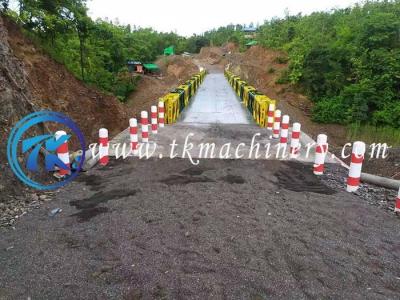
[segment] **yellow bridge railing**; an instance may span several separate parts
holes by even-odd
[[[236,93],[242,101],[243,105],[249,110],[255,121],[260,127],[267,127],[267,118],[269,106],[270,104],[274,104],[276,108],[276,100],[273,100],[259,92],[253,87],[247,84],[247,82],[243,80],[238,76],[227,70],[225,70],[225,76],[230,84],[233,88]]]
[[[184,108],[189,105],[191,99],[195,94],[203,81],[206,75],[206,71],[205,70],[193,76],[187,81],[160,99],[164,103],[166,115],[165,116],[165,124],[172,124],[176,122],[180,116]]]

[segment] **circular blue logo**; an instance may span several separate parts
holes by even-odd
[[[8,161],[15,175],[24,183],[29,186],[39,190],[53,190],[62,187],[76,178],[81,170],[85,160],[85,140],[83,135],[78,126],[68,117],[60,113],[48,111],[41,111],[30,114],[18,122],[12,130],[8,139],[7,150]],[[70,133],[77,137],[83,154],[77,158],[75,162],[69,162],[69,154],[67,150],[66,153],[60,154],[60,149],[65,149],[65,145],[72,136],[63,131],[61,136],[59,133],[42,135],[27,138],[24,136],[29,134],[29,130],[33,127],[46,122],[56,123],[61,124],[63,128],[67,128]],[[39,165],[39,154],[41,151],[45,153],[44,163],[44,167],[47,172],[53,172],[55,169],[68,171],[68,175],[59,176],[60,182],[45,185],[34,180],[28,175],[38,173],[41,168]],[[25,165],[21,165],[20,159],[23,154]]]

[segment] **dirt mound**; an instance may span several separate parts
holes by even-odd
[[[288,84],[281,84],[277,82],[288,67],[288,60],[287,55],[283,52],[257,46],[253,46],[243,53],[235,52],[227,53],[217,65],[207,67],[218,68],[216,67],[224,68],[228,65],[232,72],[238,75],[259,90],[273,99],[278,100],[278,104],[285,114],[291,115],[291,122],[300,122],[302,125],[302,130],[311,136],[315,139],[319,133],[326,133],[329,137],[329,142],[332,150],[336,155],[340,156],[343,145],[349,141],[346,127],[341,125],[333,124],[322,124],[313,122],[310,117],[313,104],[307,97],[303,95],[294,87]],[[394,161],[398,161],[399,153],[398,149],[391,149],[389,158],[386,160],[366,160],[363,167],[365,172],[388,177],[399,178],[399,168]],[[225,53],[227,50],[223,48],[218,51],[216,48],[204,48],[199,56],[199,60],[206,63],[211,60],[212,61],[217,53]]]
[[[8,31],[4,25],[3,20],[0,15],[0,134],[2,142],[0,144],[0,204],[9,199],[7,195],[21,193],[21,186],[13,174],[7,163],[6,148],[6,142],[11,128],[21,117],[34,111],[36,106],[32,102],[32,95],[28,87],[27,77],[22,66],[22,62],[15,58],[8,42]],[[0,213],[4,208],[0,207]]]
[[[115,134],[126,127],[126,119],[123,107],[115,97],[105,95],[96,90],[85,85],[68,72],[62,64],[56,62],[44,53],[23,35],[19,26],[0,15],[0,134],[3,141],[0,145],[0,203],[6,203],[12,200],[12,196],[18,194],[24,194],[24,189],[14,175],[6,162],[6,143],[11,128],[26,115],[35,111],[48,110],[64,113],[73,119],[82,130],[88,142],[97,141],[99,128],[104,127],[110,129],[110,135]],[[47,133],[47,128],[35,128],[35,134]],[[0,211],[5,208],[3,204]]]
[[[200,59],[204,61],[208,64],[210,65],[214,65],[222,63],[223,58],[226,53],[229,52],[219,47],[203,47],[200,52],[198,56],[198,59]]]
[[[343,145],[346,141],[346,127],[334,124],[320,124],[312,122],[310,118],[313,104],[307,97],[299,93],[295,88],[288,84],[278,84],[277,81],[288,68],[287,55],[283,52],[257,46],[253,46],[243,53],[233,53],[226,58],[231,71],[241,77],[262,92],[270,97],[279,101],[279,105],[285,114],[290,114],[292,122],[301,122],[303,130],[315,138],[319,133],[328,133],[331,144],[338,145]]]
[[[223,52],[230,53],[228,52],[234,53],[232,52],[237,52],[239,51],[239,47],[234,43],[230,42],[228,43],[227,43],[221,48],[225,51]]]
[[[161,75],[156,77],[150,76],[143,76],[138,84],[136,91],[132,93],[128,99],[127,104],[129,112],[132,116],[138,116],[141,110],[149,110],[152,105],[156,104],[158,99],[191,77],[195,73],[199,72],[199,68],[190,57],[175,56],[161,57],[155,62],[161,68]]]
[[[160,66],[162,73],[163,77],[163,81],[168,82],[176,82],[176,80],[180,81],[185,80],[198,71],[198,67],[195,65],[190,57],[176,56],[170,56],[168,57],[161,57],[155,62]]]
[[[26,75],[28,87],[32,95],[32,101],[38,109],[47,109],[59,112],[65,113],[77,123],[85,135],[87,141],[96,141],[98,137],[98,130],[102,127],[109,129],[111,135],[115,134],[126,127],[126,116],[122,105],[115,97],[104,94],[93,88],[87,86],[82,82],[77,79],[61,64],[55,61],[38,48],[27,38],[22,33],[19,27],[13,22],[6,20],[4,24],[8,33],[8,42],[14,55],[19,61]]]

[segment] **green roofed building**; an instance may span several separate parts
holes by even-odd
[[[174,47],[175,46],[171,46],[165,49],[164,50],[164,55],[166,56],[170,56],[175,54]]]
[[[250,41],[245,45],[248,47],[254,46],[258,44],[258,42],[254,40]]]
[[[143,67],[145,71],[145,73],[156,73],[160,72],[160,69],[158,65],[156,64],[151,63],[147,64],[143,64]]]

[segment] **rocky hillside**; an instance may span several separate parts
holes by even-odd
[[[27,75],[22,61],[15,57],[12,49],[8,41],[8,31],[3,20],[0,16],[0,132],[2,141],[0,144],[0,203],[3,199],[5,201],[9,193],[15,194],[20,188],[6,162],[6,143],[10,129],[21,117],[37,109],[32,101],[33,97],[29,87]]]
[[[98,129],[102,127],[108,128],[112,134],[126,127],[126,115],[124,111],[123,106],[115,97],[106,95],[93,88],[89,87],[77,79],[61,64],[53,60],[39,49],[27,38],[22,33],[19,27],[15,24],[6,20],[4,22],[7,39],[12,54],[19,63],[19,66],[26,75],[26,83],[27,87],[31,93],[31,100],[38,109],[47,109],[60,112],[65,113],[70,117],[78,124],[88,140],[97,139]]]
[[[71,117],[80,127],[88,141],[97,141],[98,129],[104,127],[109,129],[111,135],[115,134],[126,127],[127,117],[122,105],[115,97],[105,95],[93,88],[87,86],[69,73],[63,65],[53,60],[39,49],[27,38],[23,34],[21,30],[16,24],[5,18],[0,16],[0,130],[2,141],[0,145],[0,194],[2,198],[21,192],[20,187],[6,162],[6,143],[10,130],[21,118],[32,112],[46,109],[64,113]],[[37,131],[45,131],[45,128],[38,128]]]

